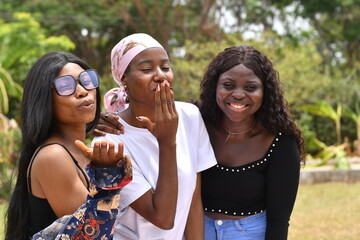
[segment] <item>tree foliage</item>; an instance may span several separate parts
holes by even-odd
[[[234,45],[242,44],[242,39],[232,35],[227,35],[225,39],[221,41],[210,41],[202,43],[200,42],[194,42],[190,40],[186,41],[185,46],[180,49],[174,49],[173,57],[173,69],[175,78],[174,85],[174,89],[176,93],[176,98],[180,100],[187,101],[194,99],[198,99],[199,93],[200,82],[202,78],[207,66],[210,62],[218,53],[222,51],[227,47]],[[179,51],[185,54],[177,57]]]
[[[76,46],[74,53],[84,59],[102,74],[106,73],[110,71],[108,61],[112,47],[121,39],[130,33],[139,32],[149,33],[162,43],[166,49],[170,52],[170,46],[183,46],[186,39],[207,41],[209,39],[219,39],[224,35],[218,23],[214,23],[214,9],[217,1],[213,0],[194,1],[186,0],[182,1],[166,0],[130,0],[126,1],[108,0],[91,1],[85,0],[71,1],[73,0],[15,0],[13,1],[7,1],[6,7],[3,7],[3,11],[10,12],[16,10],[31,12],[41,24],[46,29],[53,35],[58,35],[62,34],[68,36]]]
[[[343,105],[347,112],[355,113],[354,102],[355,97],[360,88],[360,30],[358,26],[360,21],[360,0],[194,0],[100,0],[96,1],[86,0],[73,1],[69,0],[0,0],[0,18],[4,19],[0,27],[1,31],[11,24],[19,24],[10,28],[15,30],[8,41],[3,33],[0,46],[10,43],[11,50],[0,51],[0,61],[15,83],[21,84],[21,80],[31,64],[45,49],[44,45],[50,44],[50,36],[54,37],[54,46],[62,35],[65,46],[69,40],[74,43],[72,51],[100,72],[102,81],[101,86],[103,91],[115,86],[111,78],[109,56],[112,48],[122,37],[135,32],[143,32],[148,33],[160,41],[170,53],[175,74],[175,92],[178,100],[188,100],[198,97],[200,81],[207,65],[216,54],[231,45],[247,44],[252,45],[264,53],[271,59],[279,73],[285,90],[285,96],[306,136],[319,139],[326,144],[332,144],[332,140],[336,138],[333,122],[301,110],[300,105],[314,103],[320,99],[332,106]],[[353,117],[343,118],[341,130],[344,136],[355,137]],[[20,20],[16,19],[12,13],[20,10],[30,12],[33,17],[29,26],[20,26]],[[9,114],[16,115],[18,102],[10,102]],[[13,67],[4,66],[5,62]],[[59,46],[64,50],[69,48]]]
[[[11,103],[19,107],[21,97],[23,81],[27,72],[30,67],[40,56],[49,51],[67,51],[74,48],[74,44],[65,36],[47,36],[46,30],[41,28],[39,23],[28,13],[14,13],[11,21],[7,22],[0,19],[0,90],[0,99],[2,99],[0,111],[6,113],[9,108],[9,97],[15,100]],[[16,111],[11,113],[12,116]]]
[[[313,1],[307,0],[302,0],[301,3],[303,10],[298,12],[304,17],[309,18],[312,22],[314,27],[317,31],[322,42],[321,45],[319,41],[319,50],[323,55],[327,63],[331,63],[335,60],[336,66],[342,66],[344,62],[343,59],[346,59],[346,66],[342,67],[353,67],[360,62],[360,30],[359,26],[360,18],[360,0],[348,0],[344,1],[340,0],[334,0],[330,1],[320,0]],[[357,74],[360,76],[360,68]]]

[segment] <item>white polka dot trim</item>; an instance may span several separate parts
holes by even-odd
[[[274,141],[271,145],[265,158],[262,160],[258,162],[254,163],[249,163],[252,164],[246,167],[240,167],[242,168],[236,167],[227,167],[221,166],[218,164],[215,166],[221,170],[223,170],[229,172],[240,172],[240,170],[242,171],[249,170],[267,162],[268,158],[271,157],[271,153],[273,153],[273,148],[275,148],[277,143],[279,140],[279,138],[277,137],[275,137]],[[282,133],[277,134],[280,136],[281,134]]]
[[[226,210],[220,209],[210,209],[206,207],[204,207],[204,210],[207,211],[222,213],[223,212],[224,214],[238,216],[245,216],[252,215],[266,211],[264,210],[266,209],[262,209],[257,211],[250,211],[238,212],[234,211],[234,212]]]

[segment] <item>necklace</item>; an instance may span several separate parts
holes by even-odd
[[[244,131],[236,133],[238,132],[233,132],[229,131],[223,124],[223,127],[228,134],[228,136],[225,141],[225,143],[226,143],[228,139],[229,139],[231,135],[241,135],[246,133],[250,131],[254,126],[256,122],[256,120],[254,120],[253,124],[247,129]]]

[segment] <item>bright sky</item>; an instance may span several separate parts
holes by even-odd
[[[295,18],[291,15],[295,8],[296,7],[292,5],[285,8],[285,12],[288,13],[286,18],[288,22],[292,23],[293,28],[292,31],[294,33],[302,31],[309,31],[310,27],[309,21],[300,17]],[[236,19],[231,12],[223,12],[220,21],[220,25],[224,28],[226,32],[239,31],[243,32],[243,30],[240,26],[236,29],[230,27],[236,23]],[[255,38],[263,29],[262,25],[253,24],[249,25],[251,26],[246,26],[248,30],[244,32],[244,39]],[[278,13],[275,8],[274,11],[276,16],[274,20],[274,24],[273,29],[280,34],[285,34],[285,29],[284,25],[279,16],[279,11]],[[247,16],[241,16],[244,18]]]

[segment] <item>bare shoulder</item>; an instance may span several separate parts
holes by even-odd
[[[36,156],[33,161],[32,172],[36,173],[37,169],[41,171],[46,169],[48,172],[53,170],[58,172],[62,170],[66,170],[73,169],[74,166],[73,161],[70,155],[61,145],[57,144],[53,144],[45,147],[40,150]]]
[[[43,198],[51,198],[53,191],[62,192],[72,184],[80,180],[77,171],[76,167],[70,155],[61,145],[57,144],[47,146],[43,147],[38,153],[34,159],[30,172],[27,173],[31,175],[31,184],[32,192],[35,196]]]

